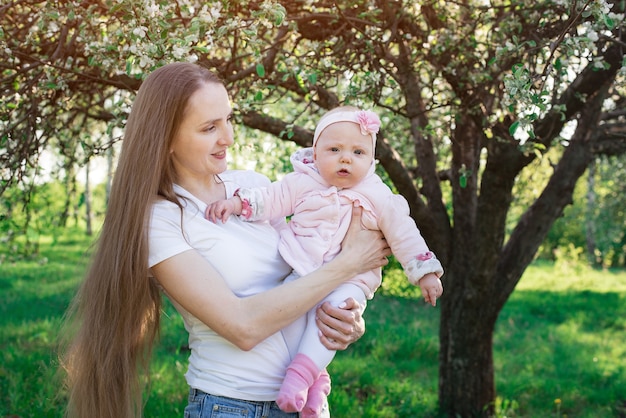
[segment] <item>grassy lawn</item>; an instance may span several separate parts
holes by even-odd
[[[528,270],[501,314],[494,338],[499,417],[626,417],[626,271],[598,271],[574,265],[533,264]],[[415,290],[403,286],[404,276],[396,272],[387,276],[383,289],[371,302],[366,313],[368,331],[364,337],[349,350],[339,353],[329,368],[333,379],[333,389],[330,400],[334,418],[371,417],[435,417],[437,401],[438,343],[438,309],[428,307],[416,298]],[[63,402],[56,373],[56,343],[62,316],[86,266],[88,245],[86,240],[66,240],[56,244],[41,244],[43,259],[0,264],[0,417],[61,417]],[[162,337],[153,357],[151,384],[145,412],[146,417],[182,417],[187,390],[183,375],[186,369],[186,335],[180,318],[169,304],[165,306]]]

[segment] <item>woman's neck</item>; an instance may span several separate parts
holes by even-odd
[[[209,204],[226,198],[225,186],[216,174],[205,179],[196,179],[186,178],[177,180],[177,184],[202,201],[207,204]]]

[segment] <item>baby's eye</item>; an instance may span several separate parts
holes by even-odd
[[[355,150],[354,153],[358,155],[361,155],[365,152],[362,150]]]
[[[333,152],[337,152],[340,150],[336,147],[332,147],[329,149]]]

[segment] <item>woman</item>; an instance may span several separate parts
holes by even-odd
[[[390,251],[380,232],[361,230],[359,211],[343,244],[343,251],[330,263],[292,283],[280,285],[290,269],[277,253],[278,233],[267,224],[253,224],[234,221],[215,226],[202,218],[207,204],[233,195],[233,183],[249,187],[266,182],[250,172],[226,172],[227,149],[233,144],[232,111],[225,86],[210,72],[195,64],[177,63],[159,68],[146,79],[138,93],[127,122],[123,146],[112,187],[107,213],[90,271],[75,300],[71,312],[79,323],[64,360],[69,386],[69,415],[80,417],[133,417],[141,415],[141,377],[148,369],[149,353],[159,329],[160,289],[164,290],[183,316],[191,348],[187,380],[191,388],[186,416],[202,416],[202,411],[223,406],[240,412],[262,410],[276,417],[297,415],[281,413],[274,402],[290,358],[280,330],[305,314],[337,286],[357,274],[385,265]],[[343,349],[359,334],[349,330],[361,324],[354,301],[347,301],[347,311],[326,306],[319,314],[325,343],[329,349]]]

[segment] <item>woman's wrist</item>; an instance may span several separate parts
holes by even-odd
[[[359,266],[361,266],[356,261],[359,257],[352,257],[347,254],[340,252],[334,259],[326,263],[322,268],[327,270],[326,274],[335,275],[340,279],[345,280],[351,278],[361,273]]]

